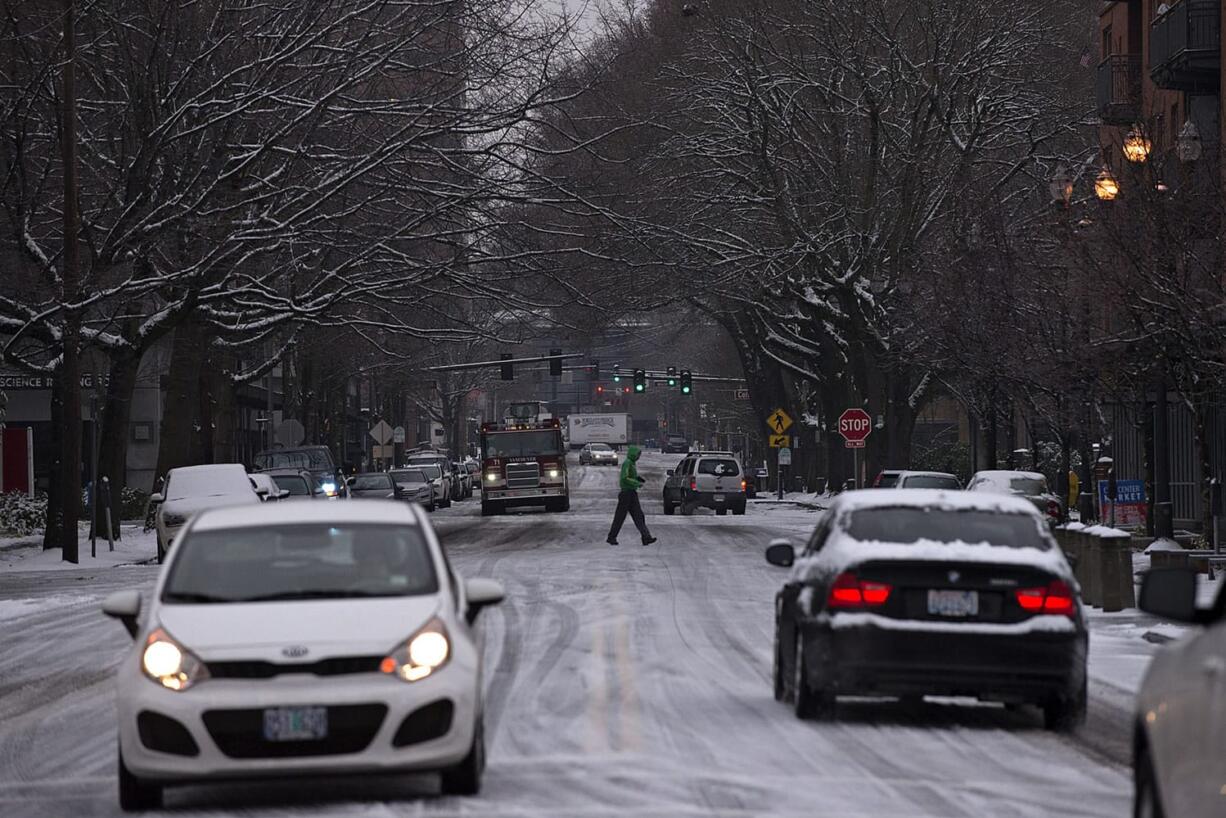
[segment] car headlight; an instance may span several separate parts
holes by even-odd
[[[499,478],[499,474],[491,472],[486,474],[486,478],[487,482],[496,482]]]
[[[425,678],[445,664],[450,656],[450,643],[445,626],[440,619],[434,618],[389,655],[381,661],[380,670],[385,673],[392,674],[405,681],[412,682]]]
[[[172,527],[182,526],[186,521],[186,516],[181,514],[171,513],[164,513],[162,516],[162,521],[165,526]]]
[[[178,643],[162,629],[158,628],[149,635],[141,659],[141,667],[148,678],[171,690],[182,691],[209,677],[207,666],[197,657]]]
[[[327,496],[332,497],[336,495],[337,491],[337,485],[333,482],[323,482],[320,487]]]
[[[558,469],[550,469],[548,472],[548,477],[552,479],[557,479],[560,473]]]

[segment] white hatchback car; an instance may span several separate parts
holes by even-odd
[[[1135,816],[1142,818],[1205,818],[1226,814],[1226,591],[1218,591],[1216,600],[1198,599],[1197,573],[1189,569],[1159,569],[1144,574],[1138,607],[1169,620],[1206,626],[1159,652],[1152,661],[1137,696],[1134,741]]]
[[[443,792],[472,795],[479,790],[484,761],[481,648],[473,627],[478,611],[503,599],[502,585],[490,579],[461,580],[452,570],[428,520],[415,504],[380,500],[360,503],[289,503],[203,511],[183,530],[146,605],[135,590],[117,592],[104,601],[103,612],[120,620],[136,640],[118,668],[119,802],[125,811],[158,807],[165,786],[224,779],[374,772],[441,771]]]

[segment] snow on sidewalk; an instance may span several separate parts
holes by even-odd
[[[42,550],[42,533],[26,537],[0,538],[0,573],[33,571],[78,570],[84,568],[113,567],[146,563],[156,559],[156,533],[152,531],[145,532],[141,523],[121,524],[122,539],[115,541],[115,550],[110,552],[108,542],[103,538],[97,539],[97,558],[89,556],[91,549],[87,525],[81,528],[79,536],[79,563],[75,564],[63,561],[61,549]]]

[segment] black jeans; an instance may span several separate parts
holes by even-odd
[[[628,512],[645,542],[651,536],[647,527],[637,492],[633,490],[621,490],[618,496],[618,502],[608,537],[609,540],[616,540]]]

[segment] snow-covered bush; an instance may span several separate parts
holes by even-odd
[[[33,499],[21,492],[10,492],[0,496],[0,532],[18,536],[27,536],[44,527],[46,517],[47,499],[45,494],[37,494]]]

